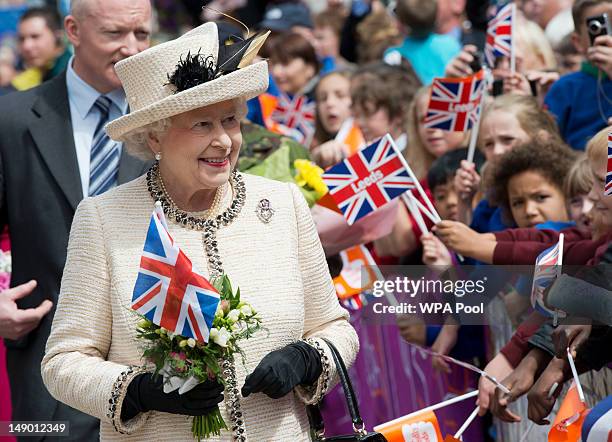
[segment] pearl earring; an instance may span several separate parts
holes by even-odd
[[[157,161],[159,162],[161,160],[162,156],[161,152],[157,152],[155,155],[156,162]]]

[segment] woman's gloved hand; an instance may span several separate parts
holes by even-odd
[[[318,379],[322,371],[322,365],[319,353],[315,348],[304,342],[300,341],[288,345],[281,349],[271,352],[263,358],[253,372],[247,376],[241,391],[243,396],[247,397],[250,393],[262,392],[274,399],[283,397],[298,385],[311,385]]]
[[[163,376],[153,377],[152,373],[144,373],[135,377],[129,385],[123,403],[121,415],[122,420],[129,420],[139,413],[153,410],[176,414],[195,416],[205,415],[224,399],[223,395],[224,387],[218,381],[209,380],[199,384],[189,391],[181,395],[176,391],[169,393],[163,393]]]

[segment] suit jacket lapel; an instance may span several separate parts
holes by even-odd
[[[29,126],[29,130],[36,145],[43,159],[74,210],[83,198],[82,187],[75,147],[65,76],[65,72],[43,85],[39,97],[33,105],[32,109],[35,115]]]

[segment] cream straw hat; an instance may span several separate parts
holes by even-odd
[[[209,22],[194,29],[174,40],[158,45],[118,62],[114,67],[125,91],[130,108],[130,113],[107,124],[105,128],[110,138],[121,142],[133,130],[162,119],[205,106],[241,97],[250,99],[264,92],[268,86],[268,70],[266,61],[250,64],[265,39],[266,35],[242,43],[243,49],[235,59],[240,62],[238,69],[228,73],[220,73],[214,78],[177,92],[177,87],[169,82],[169,78],[177,69],[179,62],[199,53],[203,59],[209,56],[215,69],[219,55],[219,47],[217,27],[215,23]]]

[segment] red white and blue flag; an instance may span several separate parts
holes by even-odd
[[[271,115],[271,119],[276,123],[282,127],[278,128],[287,135],[295,139],[303,145],[308,146],[314,134],[315,128],[315,102],[302,95],[296,95],[292,98],[282,93],[278,98],[276,106]]]
[[[194,269],[190,260],[174,241],[168,231],[164,214],[160,206],[157,204],[151,218],[145,242],[138,275],[134,288],[131,307],[151,321],[175,334],[202,342],[207,342],[216,310],[220,300],[220,295],[207,279]]]
[[[606,175],[604,191],[604,195],[608,195],[608,196],[612,195],[612,132],[608,132],[608,140],[607,171]]]
[[[329,194],[343,214],[350,226],[359,219],[374,211],[406,191],[415,187],[415,182],[400,158],[401,154],[395,149],[391,137],[387,134],[381,139],[366,147],[330,168],[321,176],[329,190]]]
[[[444,129],[442,130],[463,132],[469,129],[478,121],[485,82],[483,70],[474,75],[462,78],[435,78],[432,84],[430,99],[424,123],[426,127]]]
[[[544,299],[544,292],[554,281],[559,275],[561,270],[563,250],[563,240],[564,234],[559,234],[559,242],[555,245],[545,250],[536,258],[533,281],[531,296],[531,302],[534,309],[546,317],[554,317],[555,311],[546,306]]]
[[[490,68],[493,68],[497,57],[503,56],[512,57],[512,37],[514,21],[514,6],[511,2],[498,9],[496,15],[488,21],[484,53],[487,64]]]

